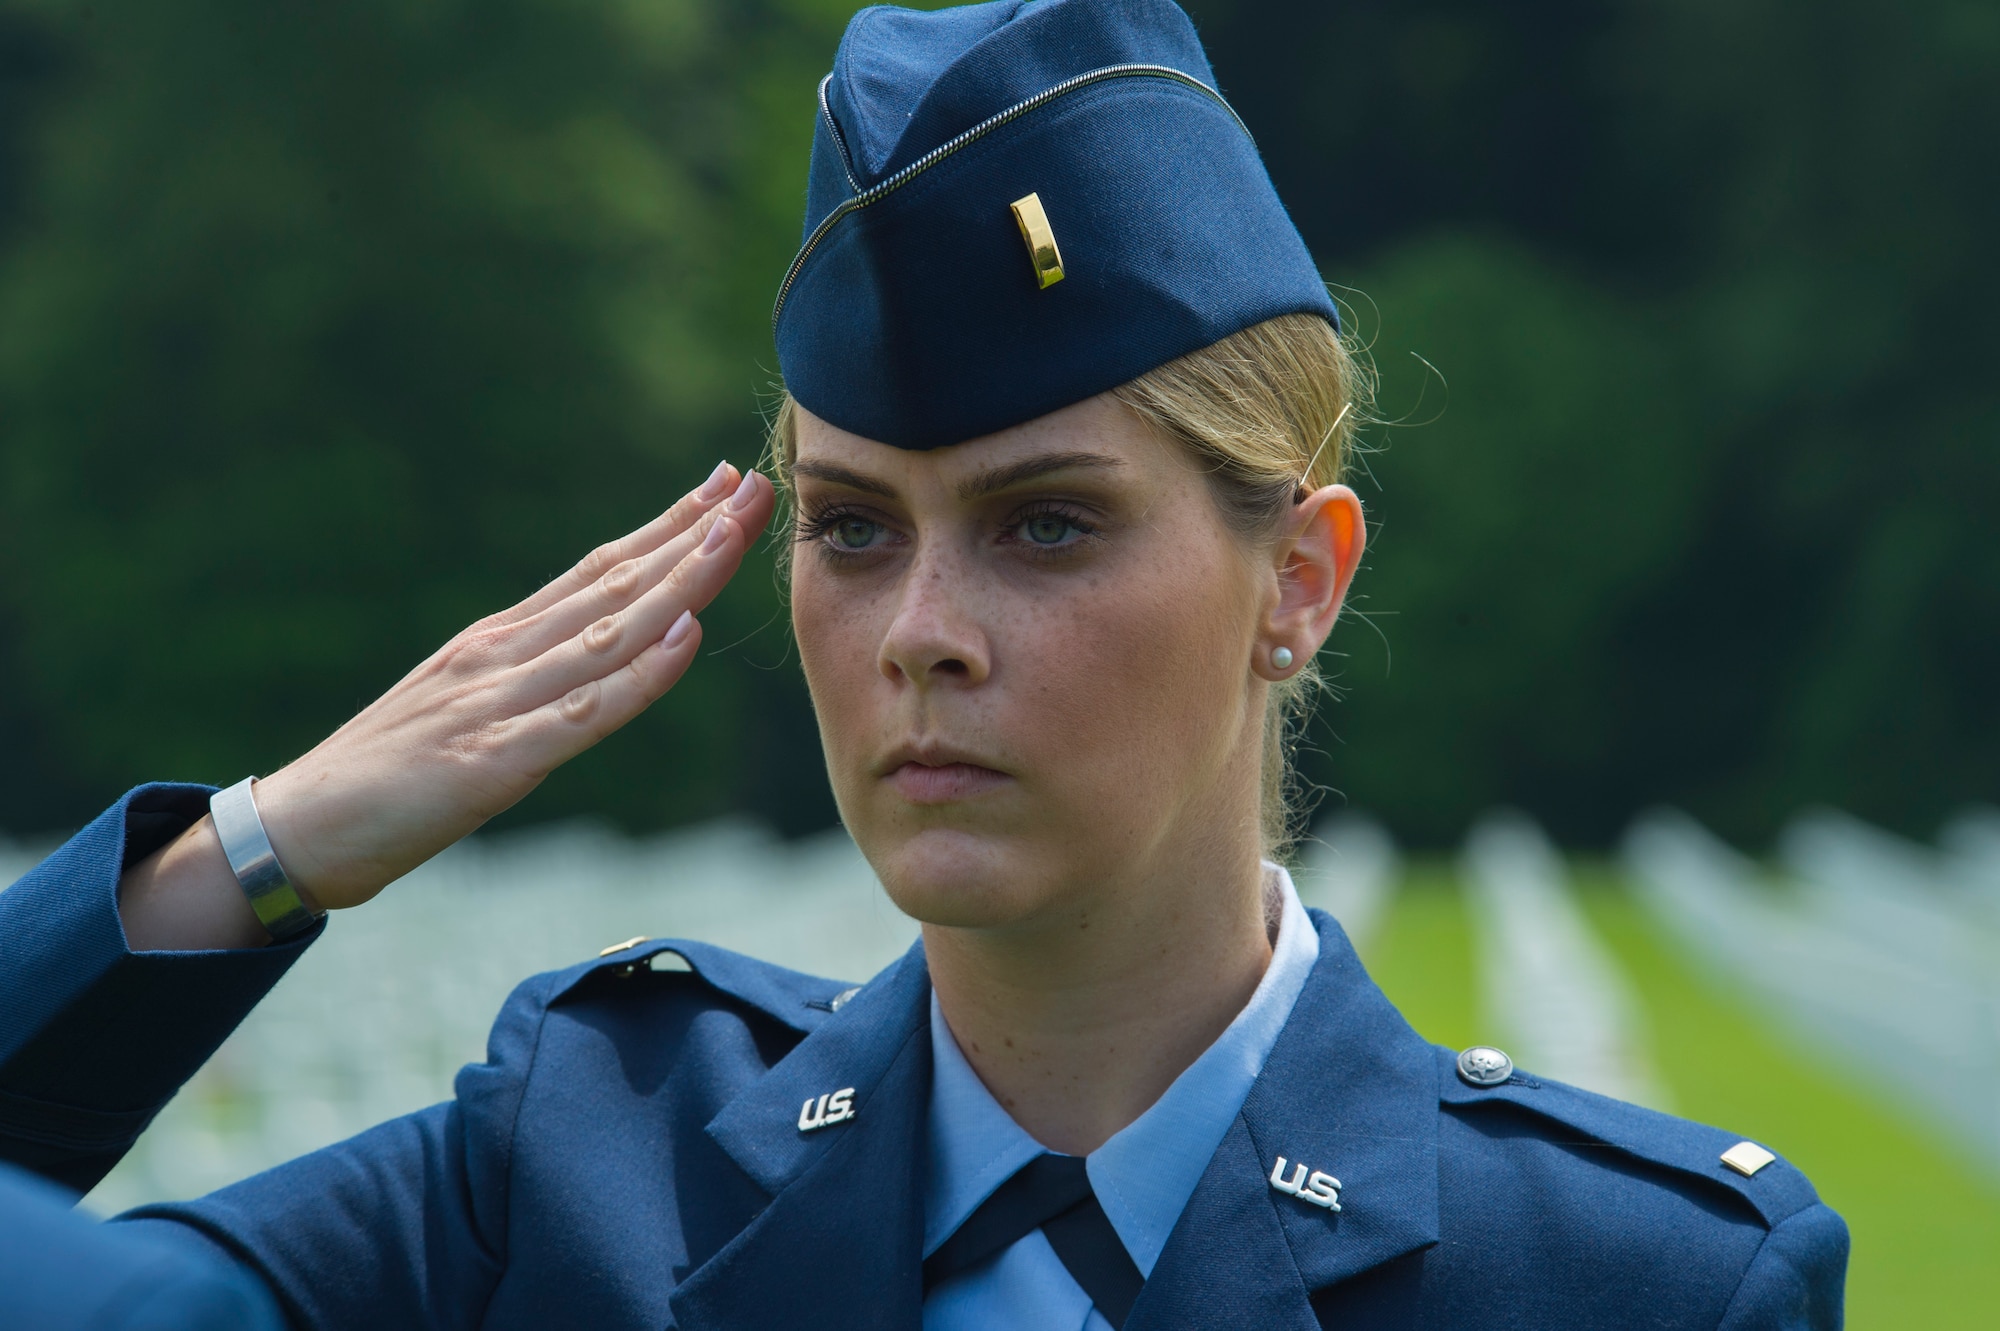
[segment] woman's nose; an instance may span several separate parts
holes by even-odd
[[[974,611],[974,598],[961,572],[942,559],[920,557],[904,582],[895,613],[881,645],[878,664],[885,677],[906,679],[921,688],[944,684],[980,684],[991,672],[990,642]]]

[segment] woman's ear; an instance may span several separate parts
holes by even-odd
[[[1332,630],[1365,548],[1365,522],[1361,502],[1353,490],[1345,485],[1330,485],[1317,490],[1293,505],[1275,553],[1278,597],[1265,617],[1253,666],[1261,676],[1274,681],[1288,678],[1316,653]]]

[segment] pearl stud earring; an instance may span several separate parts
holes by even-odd
[[[1293,662],[1293,653],[1288,647],[1280,646],[1274,649],[1271,654],[1271,660],[1274,668],[1281,671],[1289,669]]]

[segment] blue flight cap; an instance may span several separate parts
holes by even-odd
[[[930,12],[871,6],[851,19],[822,88],[809,177],[804,243],[786,276],[772,317],[785,385],[805,408],[842,429],[904,449],[932,449],[989,434],[1101,393],[1254,324],[1294,312],[1339,317],[1304,243],[1276,194],[1249,133],[1220,94],[1191,21],[1171,0],[1001,0]]]

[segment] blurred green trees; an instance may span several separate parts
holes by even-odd
[[[517,599],[601,541],[645,520],[725,456],[754,461],[770,269],[794,245],[812,86],[846,14],[832,5],[541,0],[253,6],[192,2],[22,8],[67,56],[67,69],[32,117],[24,214],[0,269],[0,403],[9,731],[24,738],[4,759],[9,822],[72,820],[119,786],[149,775],[210,779],[274,766],[315,740],[468,621]],[[761,733],[779,717],[803,718],[767,565],[750,571],[707,628],[713,648],[767,669],[699,669],[666,706],[535,802],[542,815],[594,808],[639,825],[713,814],[755,795],[783,796],[811,742]],[[829,818],[816,764],[797,785],[811,809],[777,797],[774,812],[812,824]]]
[[[1804,803],[1828,801],[1921,835],[1958,803],[2000,797],[2000,469],[2000,253],[2000,9],[1954,0],[1887,6],[1855,0],[1549,0],[1502,6],[1459,0],[1196,0],[1220,77],[1250,124],[1325,271],[1371,297],[1359,310],[1384,374],[1386,414],[1429,420],[1443,394],[1409,351],[1420,351],[1449,381],[1448,405],[1433,425],[1377,432],[1377,546],[1363,586],[1394,657],[1359,623],[1336,632],[1350,699],[1327,709],[1319,778],[1423,839],[1457,838],[1470,812],[1498,800],[1525,804],[1571,841],[1609,838],[1644,803],[1671,799],[1734,835],[1755,841]]]
[[[1314,774],[1418,840],[1455,839],[1473,810],[1521,802],[1575,840],[1609,837],[1641,803],[1670,799],[1751,838],[1802,802],[1824,799],[1920,833],[1954,803],[2000,794],[2000,549],[1985,515],[2000,499],[2000,389],[1994,381],[2000,25],[1991,6],[1933,0],[1887,9],[1854,0],[1492,5],[1463,0],[1197,0],[1189,5],[1328,277],[1344,284],[1384,373],[1384,412],[1412,425],[1372,432],[1376,538],[1357,619],[1336,632],[1346,699],[1325,708]],[[772,376],[768,300],[796,241],[815,87],[851,6],[831,0],[360,0],[344,5],[0,1],[0,827],[73,825],[135,779],[227,779],[283,763],[474,617],[516,599],[604,538],[642,521],[724,456],[751,461]],[[640,828],[742,808],[799,831],[833,818],[769,563],[748,570],[708,618],[712,658],[643,721],[558,775],[522,816],[598,811]]]

